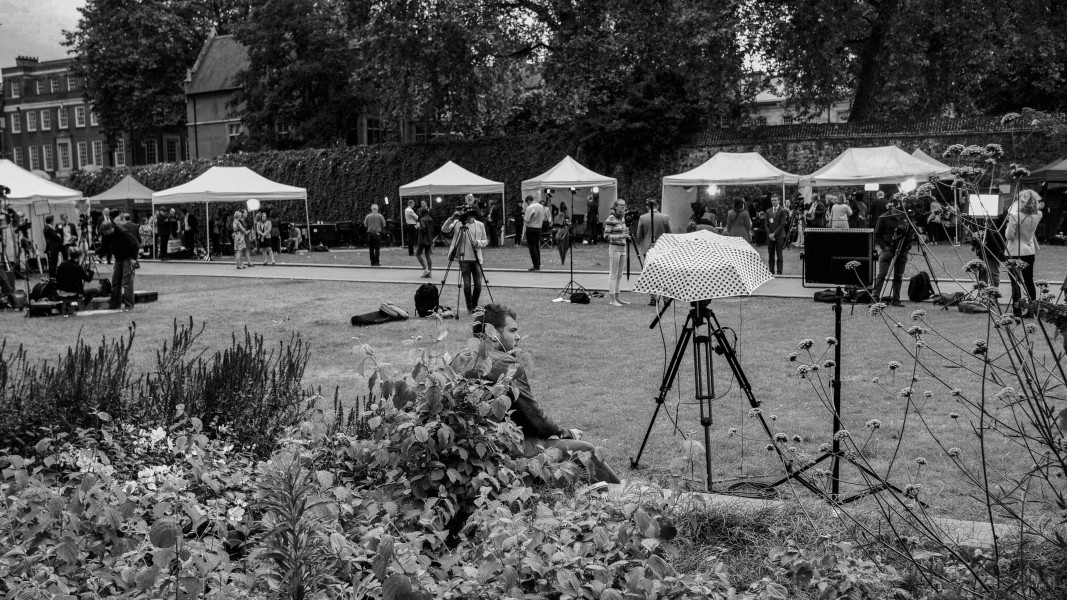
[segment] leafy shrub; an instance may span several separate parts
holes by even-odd
[[[38,438],[95,424],[94,412],[101,411],[118,416],[125,414],[131,380],[129,355],[135,335],[135,326],[130,326],[128,338],[103,339],[98,347],[92,348],[80,337],[53,365],[43,361],[36,364],[29,361],[22,345],[12,354],[6,354],[6,340],[0,343],[0,448],[9,448],[19,453],[35,445]]]
[[[778,547],[770,550],[770,557],[790,580],[795,591],[791,592],[786,586],[766,579],[754,587],[760,590],[759,598],[784,599],[795,597],[795,592],[813,591],[821,598],[883,598],[903,594],[902,590],[897,587],[901,579],[893,568],[855,555],[852,544],[848,542],[834,542],[828,538],[823,538],[822,552],[815,553],[790,546]]]

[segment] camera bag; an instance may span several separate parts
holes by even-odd
[[[415,309],[417,317],[426,317],[431,315],[439,305],[439,292],[436,285],[429,283],[423,283],[417,290],[414,296]]]
[[[910,279],[907,293],[908,299],[912,302],[921,302],[928,299],[934,295],[934,292],[929,274],[925,271],[921,271]]]

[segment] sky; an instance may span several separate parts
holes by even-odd
[[[63,39],[62,30],[75,29],[79,17],[78,8],[84,5],[85,0],[0,0],[0,67],[10,67],[15,65],[15,58],[20,55],[37,56],[41,61],[67,58],[67,49],[61,45]]]

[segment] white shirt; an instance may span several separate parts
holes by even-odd
[[[415,225],[418,221],[418,216],[414,208],[409,206],[405,210],[405,218],[406,224],[411,225]]]

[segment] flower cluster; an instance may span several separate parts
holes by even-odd
[[[1016,163],[1009,164],[1008,177],[1015,179],[1019,179],[1030,175],[1030,170]]]
[[[831,336],[825,338],[825,342],[828,346],[832,346],[837,345],[838,341],[835,337]]]
[[[965,147],[961,144],[953,144],[946,149],[942,154],[942,158],[950,158],[958,156],[964,151]]]
[[[915,321],[922,320],[926,316],[926,312],[921,309],[912,312],[911,317]]]
[[[883,302],[878,302],[871,305],[868,310],[869,314],[873,315],[877,315],[883,312],[887,308],[887,304]]]
[[[959,456],[961,451],[958,447],[953,447],[948,449],[948,456],[955,458]]]
[[[894,371],[902,367],[901,363],[897,361],[893,360],[888,363],[888,368],[892,371]]]
[[[872,430],[872,431],[881,428],[882,424],[880,420],[876,419],[872,419],[865,422],[865,427]]]
[[[904,493],[905,497],[912,499],[917,499],[922,486],[915,484],[909,484],[905,486]]]
[[[160,465],[152,467],[150,466],[142,469],[137,473],[137,484],[149,490],[154,491],[164,490],[171,491],[180,491],[184,489],[187,483],[180,472],[167,465]]]
[[[983,272],[988,269],[984,261],[977,259],[973,259],[964,265],[964,272],[971,273],[978,274]]]
[[[916,464],[920,466],[923,466],[927,464],[927,460],[923,457],[918,457],[914,459]]]
[[[861,265],[862,264],[858,261],[850,261],[845,264],[845,268],[849,270],[853,270],[858,269]]]
[[[985,146],[982,151],[984,156],[991,159],[998,160],[1004,156],[1004,150],[1000,144],[990,143]]]
[[[802,339],[798,344],[798,348],[804,350],[808,350],[812,348],[814,344],[814,341],[810,339]]]
[[[792,352],[788,355],[787,359],[788,357],[789,362],[794,362],[798,359],[798,354],[796,352]]]
[[[834,440],[838,441],[852,437],[848,430],[839,430],[834,436]]]

